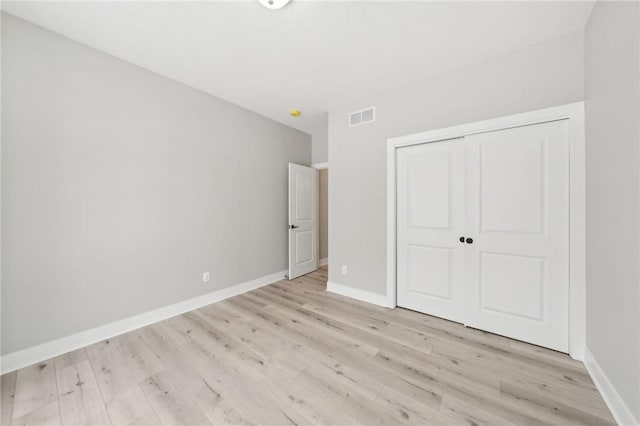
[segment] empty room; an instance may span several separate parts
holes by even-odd
[[[0,425],[18,425],[341,425],[543,425],[640,426],[640,1],[377,1],[301,0],[153,1],[13,1],[0,2],[1,144]]]

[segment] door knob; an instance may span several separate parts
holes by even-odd
[[[466,238],[466,242],[467,244],[471,244],[473,243],[473,239],[471,238]]]
[[[299,227],[300,226],[293,225],[289,225],[289,229],[294,229]]]
[[[459,238],[459,241],[462,243],[466,242],[465,241],[465,237],[463,236]]]

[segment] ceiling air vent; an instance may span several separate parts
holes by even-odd
[[[350,127],[356,126],[369,123],[375,121],[375,107],[371,107],[366,109],[355,112],[349,114],[349,123]]]

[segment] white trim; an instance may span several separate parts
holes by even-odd
[[[316,163],[311,165],[311,167],[318,169],[318,170],[323,169],[328,169],[329,165],[328,161],[323,163]]]
[[[333,293],[354,299],[368,303],[384,307],[390,307],[387,302],[387,297],[382,294],[374,293],[335,283],[328,281],[327,284],[327,291]]]
[[[482,121],[388,139],[387,146],[387,306],[396,307],[396,150],[401,147],[462,137],[474,134],[569,118],[570,126],[570,255],[570,299],[569,352],[572,358],[579,360],[584,359],[585,335],[585,291],[585,145],[584,122],[584,101],[571,104],[559,106]]]
[[[319,265],[320,266],[328,265],[328,257],[325,258],[321,259],[320,258]]]
[[[200,296],[107,324],[91,329],[2,356],[0,363],[1,374],[5,374],[19,369],[98,342],[166,319],[261,287],[283,279],[287,272],[286,270],[238,284]]]
[[[611,412],[617,424],[621,426],[627,426],[640,425],[640,419],[636,419],[631,410],[616,390],[595,358],[588,348],[585,348],[584,355],[584,363],[586,368],[603,398],[607,406]]]

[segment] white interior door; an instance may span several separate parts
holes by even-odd
[[[463,138],[400,148],[397,153],[397,305],[455,321],[474,327],[568,353],[569,319],[569,122],[563,120],[467,136]]]
[[[318,169],[289,163],[289,215],[289,280],[316,270],[318,265]]]
[[[464,188],[465,162],[463,138],[446,141],[412,146],[398,149],[397,157],[397,305],[456,321],[463,322],[464,258],[465,245],[458,241],[464,232]]]
[[[474,239],[467,252],[467,267],[471,301],[468,312],[467,325],[568,353],[569,280],[569,122],[564,120],[474,135],[466,137],[468,174],[467,236]]]

